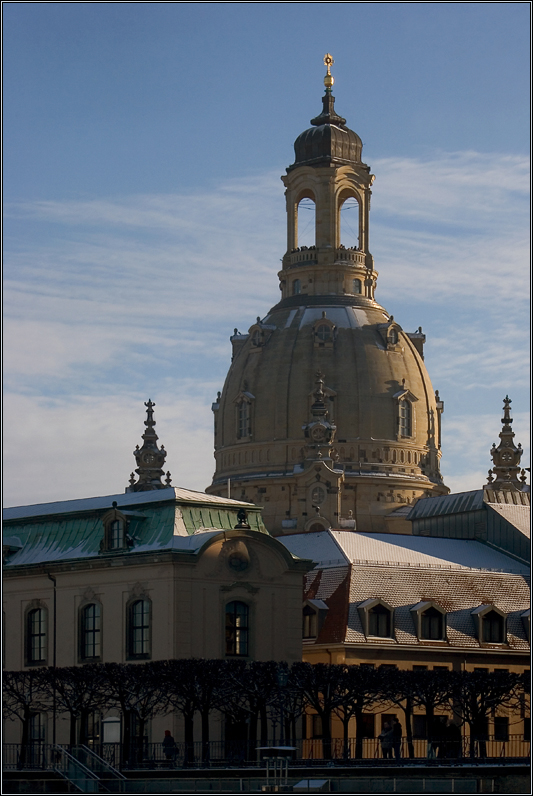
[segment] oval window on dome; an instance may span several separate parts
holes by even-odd
[[[360,279],[353,279],[352,288],[352,290],[353,294],[357,294],[358,295],[362,293],[362,283]]]
[[[332,331],[331,327],[327,324],[321,324],[316,328],[315,332],[317,339],[322,342],[326,342],[332,340]]]

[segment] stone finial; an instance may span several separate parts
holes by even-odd
[[[500,439],[499,446],[493,443],[490,453],[494,466],[489,472],[488,482],[493,490],[521,490],[523,486],[519,479],[520,469],[520,461],[523,452],[521,444],[515,445],[510,406],[511,400],[507,395],[504,399],[502,423],[502,429],[499,435]]]
[[[155,431],[154,408],[156,404],[149,399],[145,404],[147,417],[144,423],[146,429],[142,436],[143,443],[141,447],[136,446],[134,453],[137,465],[135,472],[139,478],[136,482],[133,472],[130,477],[130,486],[126,487],[126,492],[148,491],[166,488],[161,479],[164,474],[163,466],[167,455],[164,446],[158,447],[157,443],[158,437]],[[170,482],[170,473],[167,473],[167,487]]]

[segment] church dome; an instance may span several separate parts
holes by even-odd
[[[421,497],[448,493],[439,472],[442,399],[434,392],[423,360],[424,333],[405,331],[374,298],[378,275],[369,248],[369,217],[371,188],[374,178],[368,166],[361,162],[361,140],[334,111],[329,57],[323,112],[295,142],[296,160],[283,177],[287,210],[287,248],[278,274],[281,300],[243,335],[236,330],[232,337],[233,359],[224,386],[214,405],[216,473],[208,492],[261,504],[266,527],[274,534],[315,531],[328,527],[397,533],[410,530],[404,518],[408,505]],[[298,245],[298,215],[302,200],[313,203],[315,215],[315,245]],[[342,207],[347,200],[356,213],[351,228],[342,228]]]

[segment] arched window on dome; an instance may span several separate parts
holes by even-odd
[[[352,280],[352,293],[358,295],[362,294],[362,281],[357,278]]]
[[[388,335],[388,341],[389,345],[397,345],[399,340],[397,331],[395,328],[391,328]]]
[[[295,279],[292,283],[292,295],[299,295],[301,292],[301,280],[299,279]]]

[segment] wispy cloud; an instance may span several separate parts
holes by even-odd
[[[7,205],[5,222],[6,451],[17,466],[5,468],[5,493],[9,503],[113,490],[118,472],[122,480],[139,425],[139,407],[149,394],[158,404],[158,424],[170,422],[180,431],[176,449],[194,457],[173,467],[183,484],[202,489],[212,474],[211,399],[221,386],[230,358],[228,338],[235,325],[244,331],[279,299],[276,274],[285,247],[284,195],[278,173],[257,174],[197,193],[97,198],[82,201],[27,202]],[[524,405],[527,386],[528,206],[526,197],[529,184],[525,159],[503,155],[483,156],[477,153],[441,153],[425,160],[385,159],[372,164],[378,176],[373,197],[371,241],[379,276],[378,298],[407,329],[413,317],[428,334],[428,364],[434,382],[448,399],[444,425],[445,471],[454,475],[478,468],[467,449],[454,446],[455,421],[476,429],[479,414],[495,429],[499,416],[487,414],[487,396],[512,390],[517,404]],[[97,465],[100,439],[112,451],[103,469]]]

